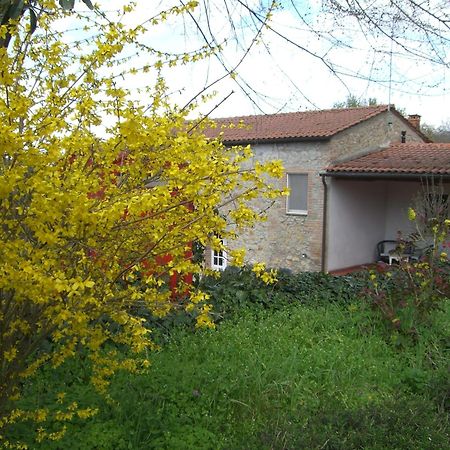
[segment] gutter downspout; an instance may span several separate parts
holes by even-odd
[[[321,264],[321,271],[326,274],[327,240],[327,221],[328,199],[328,185],[325,178],[325,173],[320,174],[324,188],[323,210],[322,229],[322,241]]]

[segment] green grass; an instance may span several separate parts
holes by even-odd
[[[43,373],[28,387],[25,403],[34,407],[49,404],[57,393],[71,383],[71,396],[83,406],[91,404],[102,409],[93,419],[70,424],[65,438],[57,443],[31,444],[31,448],[113,449],[450,449],[448,390],[450,386],[448,369],[449,353],[449,308],[435,315],[434,330],[423,333],[418,344],[400,351],[388,342],[370,317],[345,306],[330,304],[325,306],[287,306],[279,311],[243,312],[238,320],[222,322],[217,331],[194,333],[179,331],[162,350],[152,356],[153,363],[148,374],[137,376],[122,373],[113,381],[109,403],[97,395],[86,385],[88,377],[83,361],[74,361],[57,371]],[[30,423],[13,430],[15,435],[31,442]]]

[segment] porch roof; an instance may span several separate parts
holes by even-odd
[[[360,176],[381,175],[414,176],[450,176],[450,143],[430,143],[409,142],[392,144],[389,147],[348,161],[336,163],[327,167],[325,171],[324,175],[334,176],[345,175],[362,175]]]

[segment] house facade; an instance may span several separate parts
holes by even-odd
[[[222,129],[225,145],[251,144],[255,161],[282,160],[286,175],[278,182],[280,187],[288,186],[291,192],[287,198],[278,199],[267,211],[267,219],[241,235],[231,246],[237,248],[246,247],[249,262],[263,261],[270,267],[286,268],[296,271],[331,271],[374,261],[377,242],[404,228],[407,232],[406,201],[411,199],[420,187],[421,175],[416,173],[415,177],[387,176],[387,172],[365,176],[363,171],[350,171],[346,165],[351,161],[377,154],[395,143],[407,145],[427,145],[428,139],[421,132],[418,126],[419,116],[413,116],[408,120],[390,106],[368,107],[217,119],[218,124],[243,123],[247,126]],[[265,206],[262,200],[256,206],[264,210]],[[392,215],[387,214],[389,210],[400,212]]]

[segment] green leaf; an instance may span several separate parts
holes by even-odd
[[[59,3],[62,8],[67,11],[68,10],[72,10],[74,6],[75,0],[59,0]]]
[[[8,11],[8,15],[10,19],[16,19],[20,17],[23,13],[24,4],[24,0],[17,0],[11,4]]]
[[[37,27],[37,17],[35,11],[31,8],[29,9],[30,19],[30,34],[33,34]]]
[[[93,4],[92,4],[91,0],[82,0],[85,5],[90,9],[93,10],[94,8]]]

